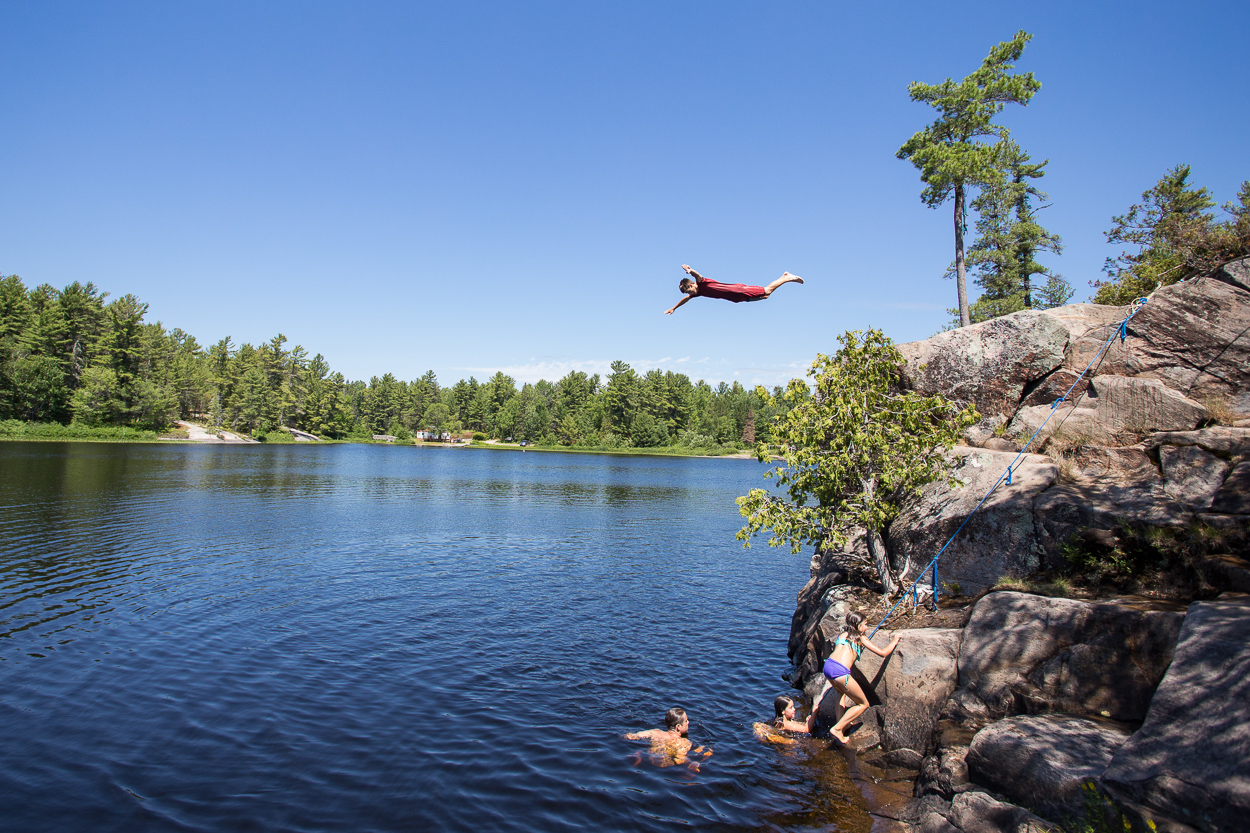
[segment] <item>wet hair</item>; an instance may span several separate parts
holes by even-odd
[[[786,709],[794,705],[794,700],[787,696],[783,695],[777,697],[774,702],[775,716],[779,719],[783,718]]]
[[[680,280],[679,285],[680,290],[684,293],[691,291],[697,287],[697,283],[692,279],[687,277]]]
[[[847,614],[845,618],[845,624],[843,629],[849,638],[857,638],[860,636],[859,627],[865,620],[865,616],[861,613],[853,611]]]
[[[675,707],[668,710],[665,715],[665,724],[667,729],[671,731],[679,726],[687,716],[685,710],[679,707]]]

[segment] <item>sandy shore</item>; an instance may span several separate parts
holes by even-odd
[[[234,444],[257,443],[258,441],[250,438],[246,438],[230,432],[222,430],[212,434],[202,426],[197,424],[178,420],[177,425],[188,432],[188,439],[195,442],[225,444]]]

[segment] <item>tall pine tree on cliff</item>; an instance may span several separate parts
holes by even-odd
[[[1009,74],[1032,35],[1020,29],[1014,38],[994,46],[979,68],[960,82],[949,79],[935,85],[914,82],[907,87],[911,100],[927,103],[938,111],[938,119],[911,137],[897,152],[897,158],[911,161],[920,172],[926,187],[921,193],[921,200],[934,209],[953,197],[954,202],[955,264],[960,322],[963,327],[971,323],[966,287],[964,237],[966,227],[967,189],[991,181],[997,170],[997,148],[981,139],[1006,139],[1008,130],[992,121],[1007,103],[1026,104],[1042,85],[1029,73]]]
[[[967,267],[975,273],[975,283],[982,288],[982,294],[970,307],[971,320],[975,323],[1024,309],[1047,309],[1067,303],[1073,290],[1062,278],[1037,261],[1038,254],[1046,251],[1058,253],[1062,250],[1060,238],[1040,225],[1036,216],[1042,206],[1035,206],[1034,201],[1046,200],[1046,195],[1033,183],[1044,175],[1045,161],[1033,165],[1028,154],[1010,138],[999,143],[997,171],[982,187],[980,193],[971,203],[977,214],[976,228],[978,237],[967,251]]]

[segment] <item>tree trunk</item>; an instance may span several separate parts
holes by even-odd
[[[881,580],[883,596],[888,597],[894,592],[896,586],[891,574],[889,557],[884,541],[876,529],[869,527],[866,531],[866,539],[870,555]]]
[[[965,199],[963,185],[958,183],[955,187],[954,212],[956,275],[959,313],[962,328],[971,325],[966,286],[964,251]]]

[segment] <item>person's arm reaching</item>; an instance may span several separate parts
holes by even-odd
[[[884,649],[879,648],[868,639],[866,637],[862,642],[863,645],[874,653],[884,658],[890,655],[898,644],[901,638],[900,634],[895,636],[888,647]]]
[[[670,315],[679,307],[688,302],[691,298],[696,297],[692,294],[687,294],[672,307],[664,312]]]

